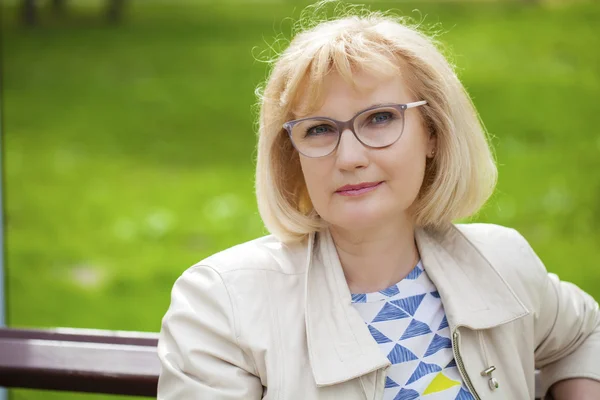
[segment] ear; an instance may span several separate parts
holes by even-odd
[[[426,157],[429,158],[433,158],[438,151],[437,135],[433,134],[435,133],[430,133],[427,144],[427,152]]]

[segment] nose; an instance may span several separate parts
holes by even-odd
[[[350,129],[346,129],[341,134],[340,141],[335,155],[336,157],[336,163],[340,169],[348,171],[366,167],[369,163],[368,150],[356,137]]]

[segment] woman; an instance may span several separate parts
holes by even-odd
[[[486,224],[453,225],[451,221],[474,214],[492,194],[496,180],[495,164],[474,107],[450,65],[427,37],[393,17],[362,12],[360,16],[349,16],[319,24],[297,35],[276,61],[261,98],[256,184],[259,211],[271,235],[222,251],[187,270],[174,285],[171,306],[164,317],[158,350],[162,366],[157,395],[161,399],[501,399],[529,399],[534,397],[534,369],[540,369],[542,390],[557,399],[598,399],[600,391],[600,315],[597,302],[577,288],[548,273],[523,237],[512,229]]]

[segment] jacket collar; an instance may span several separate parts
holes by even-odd
[[[309,240],[307,260],[305,317],[308,349],[312,369],[317,386],[327,386],[365,375],[390,364],[373,339],[366,325],[352,305],[350,292],[330,233],[326,230],[311,236]],[[463,326],[473,329],[488,329],[527,315],[528,311],[497,271],[479,251],[455,226],[444,232],[435,232],[417,228],[415,237],[424,267],[440,294],[451,330]],[[364,379],[361,384],[372,386],[374,382]]]

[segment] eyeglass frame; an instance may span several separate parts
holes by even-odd
[[[315,116],[317,117],[310,117],[289,121],[283,124],[283,127],[287,132],[291,142],[295,149],[301,154],[309,158],[318,158],[325,157],[336,151],[341,140],[342,133],[346,130],[350,130],[358,141],[364,146],[368,148],[374,148],[379,149],[389,147],[398,141],[403,134],[405,121],[404,114],[407,109],[414,108],[427,104],[427,101],[423,100],[414,102],[399,104],[394,103],[377,105],[363,110],[354,115],[350,120],[344,121],[335,120],[334,118]],[[377,109],[386,107],[393,108],[401,112],[402,120],[402,131],[392,143],[382,146],[372,146],[365,143],[361,140],[355,131],[354,127],[354,123],[357,117],[367,112]],[[331,151],[326,154],[318,156],[310,156],[305,154],[298,149],[292,137],[292,133],[293,127],[297,124],[308,120],[318,120],[331,122],[335,125],[339,132],[337,142]]]

